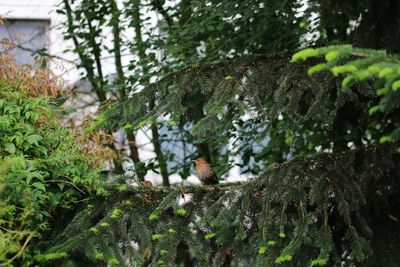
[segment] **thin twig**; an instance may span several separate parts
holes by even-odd
[[[31,232],[30,234],[25,241],[23,245],[16,255],[15,255],[10,259],[6,262],[2,263],[0,263],[0,266],[8,266],[17,258],[22,255],[22,254],[26,248],[31,239],[36,235],[36,232]]]
[[[86,195],[86,192],[85,192],[73,183],[65,180],[47,180],[44,182],[49,183],[63,183],[71,185],[80,192],[85,195]]]

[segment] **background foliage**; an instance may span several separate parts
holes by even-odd
[[[268,75],[268,66],[262,66],[253,76],[253,84],[258,80],[257,89],[252,88],[238,96],[238,89],[245,83],[239,79],[247,77],[254,61],[261,55],[291,51],[308,46],[317,46],[338,43],[350,43],[356,46],[385,49],[396,53],[397,34],[393,34],[399,23],[395,18],[400,8],[397,2],[387,0],[376,3],[361,0],[356,3],[324,1],[203,1],[187,0],[174,2],[166,1],[99,1],[87,0],[72,2],[64,0],[57,11],[65,15],[67,22],[65,36],[74,43],[73,51],[80,57],[79,66],[83,71],[82,76],[91,82],[93,90],[101,103],[131,101],[140,103],[143,112],[157,109],[160,116],[166,108],[159,108],[158,101],[170,101],[168,113],[180,107],[179,114],[184,106],[187,111],[184,117],[155,116],[141,125],[132,125],[127,117],[123,123],[116,121],[113,130],[123,127],[130,148],[121,153],[119,162],[128,155],[135,164],[135,170],[141,180],[150,169],[162,175],[164,185],[168,185],[170,174],[178,173],[184,178],[190,174],[191,160],[198,155],[202,155],[212,162],[219,176],[224,176],[234,164],[240,164],[243,172],[257,172],[260,167],[287,158],[289,147],[287,142],[298,142],[293,136],[299,133],[263,132],[264,123],[251,118],[238,127],[245,136],[240,141],[230,142],[232,135],[220,134],[204,137],[195,136],[191,129],[194,123],[201,122],[195,129],[208,129],[207,122],[216,124],[229,124],[249,110],[266,109],[274,103],[261,103],[244,106],[242,102],[250,90],[265,90],[261,87],[266,83],[270,95],[278,85],[290,87],[290,78],[304,74],[299,72],[280,80]],[[335,133],[313,138],[325,148],[338,145],[337,140],[334,145],[328,144],[332,139],[340,139],[342,148],[355,139],[359,147],[361,140],[358,126],[353,128],[351,138],[345,131],[349,126],[334,125]],[[150,137],[156,155],[154,159],[141,161],[135,137],[144,124],[150,125]],[[178,78],[177,83],[171,82],[165,86],[173,86],[178,94],[168,98],[166,88],[157,84],[155,89],[141,92],[144,87],[163,78],[171,80]],[[337,124],[349,122],[365,122],[364,118],[348,115],[355,110],[348,104],[345,111],[337,117]],[[308,107],[311,102],[308,95],[316,94],[317,86],[307,85],[316,91],[305,94],[301,91],[294,97],[301,98],[298,103],[306,101],[298,106]],[[312,153],[318,144],[303,144],[297,153]],[[222,120],[216,120],[216,114],[223,113],[222,106],[236,116]],[[105,64],[109,65],[110,57],[115,67],[112,75],[107,76],[104,69]],[[320,101],[328,101],[324,96],[323,90],[318,90]],[[351,101],[351,97],[342,94],[340,102]],[[224,90],[210,98],[217,89],[223,86]],[[235,127],[224,125],[216,132]],[[233,159],[237,155],[246,162],[237,162]],[[220,104],[226,99],[231,102],[229,106]],[[328,120],[333,120],[337,111],[335,109]],[[318,113],[318,109],[314,109],[314,113],[309,113],[308,117]],[[198,69],[209,69],[200,75]],[[268,143],[266,136],[275,135]],[[116,164],[118,172],[122,172],[120,165]],[[234,149],[226,150],[227,146],[234,146]],[[236,70],[233,65],[227,64],[240,64]],[[233,58],[237,59],[232,61],[221,62]],[[228,68],[217,70],[218,66]],[[176,149],[180,145],[184,149]]]

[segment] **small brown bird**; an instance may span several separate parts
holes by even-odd
[[[215,173],[209,163],[204,159],[200,157],[192,161],[195,163],[196,173],[198,177],[203,183],[207,185],[211,185],[218,184],[218,179]]]
[[[144,188],[152,188],[153,186],[152,182],[147,180],[143,181],[141,183]]]

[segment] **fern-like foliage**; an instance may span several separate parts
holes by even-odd
[[[178,122],[194,121],[195,123],[193,131],[200,135],[221,130],[217,127],[221,123],[229,124],[234,115],[241,115],[253,111],[260,115],[263,120],[274,120],[281,114],[288,114],[294,123],[304,122],[312,118],[318,118],[332,126],[335,116],[335,111],[349,101],[353,101],[355,96],[348,93],[336,92],[336,80],[326,75],[314,78],[307,77],[303,71],[309,64],[290,64],[290,53],[286,54],[250,56],[227,60],[210,64],[189,67],[181,71],[170,74],[136,94],[122,104],[118,104],[105,111],[105,117],[100,118],[98,123],[107,129],[117,129],[128,124],[131,127],[137,128],[154,123],[159,117],[169,114]],[[359,93],[368,94],[372,93],[368,88],[363,88]],[[156,105],[151,106],[147,105],[151,100],[155,101]]]
[[[359,48],[355,48],[349,45],[343,45],[339,46],[332,46],[320,48],[309,48],[296,53],[292,58],[293,63],[317,57],[324,57],[325,62],[314,65],[307,70],[310,76],[325,70],[329,71],[335,76],[339,76],[343,77],[341,85],[344,91],[354,87],[355,84],[363,82],[367,80],[373,81],[379,101],[374,105],[369,108],[369,113],[372,117],[377,113],[382,113],[386,119],[396,111],[399,106],[400,95],[398,91],[400,88],[400,56],[389,54],[382,50],[376,50]],[[390,132],[386,132],[380,139],[380,143],[389,142],[393,140],[397,140],[400,136],[400,130],[398,122],[394,122],[397,126]]]
[[[388,200],[398,194],[398,169],[395,163],[395,145],[381,145],[370,148],[335,154],[324,153],[309,157],[297,157],[285,163],[271,166],[258,178],[245,183],[212,186],[160,187],[152,189],[140,188],[129,188],[125,185],[110,185],[108,196],[94,200],[78,213],[62,234],[57,237],[48,253],[58,255],[68,254],[70,259],[81,261],[85,258],[97,264],[106,263],[112,266],[176,266],[183,260],[197,266],[218,266],[248,264],[252,266],[273,266],[278,263],[287,266],[335,266],[341,263],[351,264],[363,261],[372,254],[370,240],[376,221],[390,221]],[[379,214],[387,219],[378,218],[376,211],[363,208],[379,205]]]
[[[312,65],[308,63],[291,63],[291,54],[285,54],[252,56],[228,60],[211,64],[191,67],[179,72],[171,74],[156,83],[152,84],[122,103],[117,103],[106,110],[97,122],[97,126],[115,130],[121,127],[134,129],[153,124],[163,118],[167,118],[188,135],[188,142],[207,142],[220,148],[229,144],[229,138],[236,138],[235,147],[229,151],[228,156],[240,156],[245,165],[254,161],[263,165],[285,160],[294,155],[307,155],[315,152],[315,147],[337,151],[347,149],[348,142],[361,149],[363,144],[374,144],[379,132],[367,122],[369,108],[375,105],[375,92],[370,83],[363,83],[352,90],[338,90],[338,79],[326,73],[309,77],[305,71]],[[253,165],[248,168],[254,170],[258,167]],[[255,146],[261,147],[258,151],[253,150]],[[393,127],[391,122],[387,127]]]
[[[369,111],[380,100],[375,91],[373,81],[363,81],[352,86],[350,90],[341,90],[340,80],[328,73],[319,73],[310,77],[306,70],[315,63],[292,63],[290,54],[251,56],[200,66],[195,66],[170,75],[134,94],[125,103],[118,103],[105,110],[95,126],[111,129],[122,127],[132,129],[155,124],[161,119],[167,119],[188,133],[194,143],[197,139],[210,142],[232,138],[238,143],[222,155],[239,155],[243,161],[259,160],[259,169],[251,168],[257,177],[244,183],[178,187],[132,188],[120,183],[111,184],[107,196],[90,201],[75,217],[62,234],[56,236],[46,254],[51,255],[69,255],[69,260],[84,264],[135,266],[245,266],[354,266],[362,262],[368,266],[396,266],[400,258],[398,246],[400,239],[398,228],[399,206],[398,164],[397,143],[378,144],[381,134],[396,129],[398,120],[393,112],[371,118]],[[248,152],[254,142],[265,143],[262,150]]]

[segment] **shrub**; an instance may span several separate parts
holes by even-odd
[[[29,265],[34,262],[34,255],[40,255],[40,240],[54,230],[53,225],[59,224],[57,216],[66,210],[76,206],[77,202],[85,199],[92,193],[102,194],[105,192],[100,174],[101,168],[100,159],[96,158],[93,154],[83,153],[82,148],[76,137],[69,129],[60,127],[61,121],[51,107],[54,101],[50,96],[59,95],[53,88],[61,88],[52,80],[41,80],[41,77],[51,77],[45,70],[38,70],[18,67],[8,58],[1,55],[0,60],[0,229],[0,261],[4,264]],[[65,256],[61,255],[51,255],[52,258]],[[46,258],[43,254],[35,260]],[[31,73],[38,73],[38,77]]]

